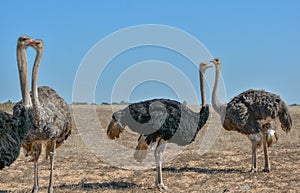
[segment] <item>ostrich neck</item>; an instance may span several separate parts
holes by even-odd
[[[206,73],[200,70],[199,79],[200,77],[200,91],[202,103],[202,106],[205,106],[207,104],[206,97],[205,88],[204,73]]]
[[[38,93],[38,72],[42,55],[43,53],[42,51],[38,50],[36,56],[34,63],[33,69],[32,72],[32,100],[33,108],[36,120],[39,119],[39,111],[40,105]]]
[[[218,95],[218,89],[220,74],[220,68],[218,67],[216,67],[215,82],[212,95],[212,103],[213,107],[216,112],[221,113],[221,109],[223,105],[220,102],[217,95]]]
[[[26,53],[26,49],[22,47],[18,46],[17,47],[17,59],[19,75],[21,89],[22,97],[22,101],[25,108],[29,108],[31,105],[29,92],[28,83],[28,62]]]
[[[207,120],[209,115],[209,108],[207,104],[206,98],[205,81],[205,70],[201,70],[199,71],[200,85],[200,90],[202,103],[202,107],[199,113],[197,114],[199,115],[198,122],[198,126],[196,132],[195,131],[194,135],[192,142],[193,140],[194,142],[195,138],[202,127],[203,127]]]

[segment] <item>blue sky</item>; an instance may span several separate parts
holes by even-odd
[[[17,69],[16,56],[16,43],[19,36],[25,34],[45,41],[45,50],[39,74],[39,85],[47,85],[53,87],[63,98],[72,103],[72,89],[77,70],[90,49],[98,42],[116,31],[133,26],[147,24],[158,24],[174,27],[186,32],[201,41],[213,56],[219,56],[222,60],[222,73],[226,90],[227,101],[234,96],[243,91],[250,88],[267,90],[279,94],[288,104],[300,103],[300,64],[297,57],[300,51],[300,11],[300,2],[295,0],[281,1],[239,1],[235,0],[227,1],[135,1],[54,1],[43,3],[39,1],[28,1],[24,3],[13,1],[0,1],[0,33],[1,37],[0,52],[0,92],[0,103],[8,100],[17,101],[21,99]],[[144,60],[156,60],[167,61],[184,74],[198,91],[199,85],[197,69],[184,57],[165,49],[154,47],[143,47],[139,49],[132,49],[115,58],[107,67],[105,73],[99,79],[95,91],[95,103],[112,102],[111,94],[118,77],[127,69]],[[146,81],[133,89],[129,97],[124,96],[124,100],[137,101],[150,98],[162,97],[183,100],[194,103],[189,91],[182,97],[176,96],[176,90],[181,88],[172,88],[168,85],[157,81]],[[28,55],[31,69],[35,53],[32,49],[28,49]],[[123,96],[119,94],[116,100],[121,100]],[[162,72],[163,76],[171,76],[166,72]]]

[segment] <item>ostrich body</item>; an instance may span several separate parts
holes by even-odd
[[[32,110],[27,112],[35,118],[32,122],[32,129],[28,134],[23,145],[26,155],[31,155],[33,159],[34,163],[34,186],[32,192],[38,192],[38,160],[42,150],[42,143],[46,143],[46,158],[50,157],[50,177],[48,189],[48,192],[53,192],[52,180],[53,166],[54,157],[55,149],[61,145],[68,137],[71,133],[72,127],[72,123],[71,112],[67,104],[52,88],[45,86],[37,88],[38,75],[38,71],[44,47],[42,40],[34,40],[35,44],[30,45],[35,49],[37,53],[32,72]],[[19,102],[14,108],[14,113],[17,114],[19,110],[20,104]]]
[[[30,118],[24,115],[23,114],[22,119],[18,119],[10,114],[6,113],[7,112],[0,111],[0,169],[2,169],[6,166],[9,166],[18,158],[22,144],[28,132],[31,127],[28,124],[29,120],[33,120],[33,117]],[[26,112],[22,108],[21,113],[22,113]]]
[[[17,132],[14,127],[13,116],[5,112],[1,111],[0,112],[0,169],[2,169],[6,166],[8,166],[14,162],[17,158],[19,155],[21,147],[21,142],[20,137],[18,137],[16,132]]]
[[[278,136],[272,123],[279,119],[282,130],[287,133],[291,130],[292,124],[290,113],[286,104],[278,95],[262,90],[253,90],[251,89],[244,92],[233,98],[227,105],[220,103],[217,97],[217,92],[220,72],[221,62],[219,58],[216,58],[211,61],[215,65],[216,69],[215,83],[212,96],[213,107],[217,112],[221,114],[221,118],[223,122],[223,126],[226,130],[239,132],[248,136],[252,144],[252,172],[257,172],[257,163],[256,159],[257,149],[263,144],[265,164],[263,172],[269,172],[270,168],[268,152],[268,148],[277,142]]]
[[[191,110],[185,105],[177,101],[165,99],[154,99],[132,104],[125,108],[114,113],[107,130],[107,135],[112,139],[119,138],[119,136],[126,126],[130,128],[133,131],[141,134],[134,156],[134,158],[140,163],[146,156],[146,151],[150,144],[157,142],[157,145],[155,151],[156,169],[157,173],[156,178],[156,185],[160,190],[167,189],[163,182],[162,175],[162,156],[167,142],[174,143],[183,146],[187,145],[193,142],[197,134],[207,121],[209,116],[209,107],[206,102],[204,79],[204,74],[206,69],[213,66],[206,63],[200,63],[200,83],[202,102],[202,107],[200,112],[196,113]]]
[[[25,102],[23,99],[18,114],[21,116],[14,116],[0,110],[0,169],[2,169],[6,166],[10,165],[16,160],[19,155],[22,143],[26,137],[28,132],[31,128],[31,123],[33,119],[33,116],[27,114],[28,109],[30,100]],[[25,86],[24,85],[26,79],[23,72],[27,72],[27,68],[26,66],[27,62],[26,51],[27,47],[33,42],[32,38],[28,36],[19,36],[17,44],[17,53],[18,63],[20,75],[21,85]],[[22,97],[26,94],[22,92]]]

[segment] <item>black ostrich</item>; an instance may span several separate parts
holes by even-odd
[[[0,111],[0,169],[2,169],[6,166],[10,165],[16,160],[19,155],[22,144],[26,137],[28,132],[31,128],[31,124],[30,124],[33,120],[33,116],[25,114],[29,110],[28,106],[23,105],[19,110],[20,117],[14,116],[5,112]],[[19,36],[17,44],[17,55],[19,67],[19,71],[27,71],[27,65],[26,51],[27,47],[31,45],[33,42],[32,38],[28,36]],[[21,86],[23,83],[21,81]],[[22,73],[19,74],[22,76]]]
[[[193,142],[197,134],[207,121],[209,116],[209,107],[206,101],[204,77],[205,70],[213,66],[207,63],[201,63],[199,68],[200,68],[199,77],[200,75],[200,85],[202,101],[202,107],[200,113],[196,113],[191,110],[185,105],[177,101],[165,99],[154,99],[132,104],[125,108],[114,113],[107,130],[107,135],[112,139],[119,138],[119,136],[126,126],[130,128],[133,131],[141,134],[134,156],[135,159],[140,162],[146,157],[146,151],[150,144],[157,142],[157,145],[155,151],[156,169],[157,173],[156,180],[156,185],[160,190],[167,189],[163,182],[162,175],[162,156],[167,142],[174,143],[183,146],[187,145]]]

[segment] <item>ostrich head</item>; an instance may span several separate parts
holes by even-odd
[[[40,51],[44,50],[44,44],[43,40],[32,40],[32,43],[29,45],[34,48],[32,49],[35,49],[35,51]]]
[[[221,64],[221,62],[220,58],[215,58],[210,61],[211,62],[215,65],[216,68],[220,68]]]
[[[29,45],[32,47],[37,51],[42,51],[44,48],[44,44],[42,40],[37,40],[39,39],[35,40],[32,40],[32,43]]]
[[[214,67],[212,65],[206,62],[201,62],[200,65],[200,70],[201,72],[205,72],[205,70],[207,70],[209,68]]]
[[[29,36],[21,36],[18,38],[17,47],[21,47],[26,49],[27,47],[34,43],[34,40]]]

